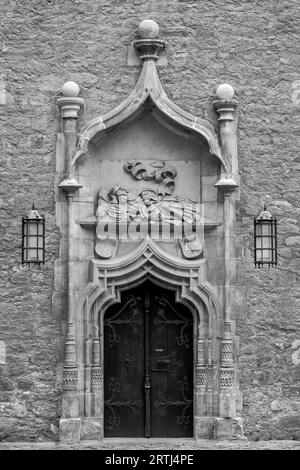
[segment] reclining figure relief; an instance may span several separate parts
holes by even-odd
[[[126,189],[117,184],[108,192],[106,198],[103,191],[99,190],[98,203],[96,214],[97,223],[96,230],[97,241],[95,248],[96,253],[102,258],[109,258],[114,255],[119,241],[124,240],[135,241],[144,239],[148,235],[155,240],[163,242],[171,242],[179,244],[183,257],[191,259],[199,257],[202,253],[202,245],[198,230],[201,219],[198,206],[194,201],[180,198],[165,194],[160,191],[146,188],[139,192],[137,196],[131,196]]]

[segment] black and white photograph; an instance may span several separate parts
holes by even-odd
[[[293,0],[0,0],[0,451],[98,451],[100,465],[131,468],[199,466],[209,451],[300,450],[300,74],[300,2]]]

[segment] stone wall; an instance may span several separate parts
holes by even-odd
[[[110,110],[123,100],[135,85],[139,67],[127,66],[127,49],[141,20],[148,18],[156,20],[160,27],[160,36],[167,41],[167,65],[158,67],[161,80],[172,101],[197,115],[217,121],[212,104],[217,86],[224,81],[234,86],[240,104],[238,125],[241,186],[237,226],[241,249],[239,266],[240,310],[236,315],[239,343],[240,385],[244,398],[245,433],[251,439],[274,439],[299,438],[300,411],[299,388],[300,340],[296,278],[299,269],[299,196],[296,171],[299,164],[296,138],[299,133],[300,79],[296,64],[298,1],[256,0],[181,1],[163,2],[159,0],[71,0],[0,0],[1,12],[0,66],[1,178],[0,193],[1,320],[0,339],[6,343],[6,364],[0,364],[0,439],[55,439],[58,419],[65,309],[52,308],[54,260],[58,256],[60,235],[55,223],[54,186],[57,121],[56,101],[65,80],[77,80],[86,103],[84,121]],[[264,201],[279,222],[279,262],[277,268],[257,270],[253,264],[253,218],[259,211]],[[20,266],[21,217],[27,213],[33,200],[40,212],[46,216],[46,265],[39,270]]]

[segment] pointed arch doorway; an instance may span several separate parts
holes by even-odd
[[[175,301],[175,293],[147,281],[139,287],[122,292],[121,303],[109,307],[104,316],[104,437],[193,437],[193,365],[194,359],[193,330],[193,315],[186,306]]]

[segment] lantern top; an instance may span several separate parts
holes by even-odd
[[[34,202],[32,205],[32,209],[29,212],[27,218],[30,219],[42,219],[41,215],[39,213],[35,208]]]
[[[271,214],[267,209],[265,203],[263,211],[261,211],[259,215],[256,218],[256,220],[265,219],[269,220],[273,218]]]

